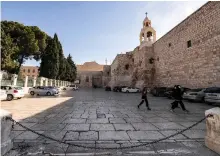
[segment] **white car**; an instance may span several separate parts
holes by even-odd
[[[211,93],[207,93],[205,94],[205,98],[204,99],[206,103],[213,103],[220,104],[220,86],[219,88],[215,88],[217,89],[211,91]]]
[[[76,85],[69,85],[65,87],[64,86],[63,90],[78,90],[80,88]]]
[[[7,95],[6,90],[4,90],[0,89],[0,96],[1,100],[7,100]]]
[[[131,93],[136,93],[140,92],[140,89],[139,88],[125,87],[126,88],[122,88],[122,92]]]
[[[30,87],[29,92],[32,96],[36,94],[37,95],[45,95],[49,96],[54,95],[58,95],[59,93],[59,91],[55,88],[48,87],[42,86],[39,86],[35,87],[31,88]]]
[[[7,100],[10,101],[14,99],[14,98],[21,99],[23,96],[24,98],[24,92],[22,87],[17,86],[13,86],[7,85],[9,86],[1,86],[1,89],[6,91],[7,96]]]

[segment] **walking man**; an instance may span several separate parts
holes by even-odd
[[[183,111],[188,112],[190,111],[186,110],[186,109],[183,102],[182,101],[182,95],[181,86],[180,85],[176,85],[175,87],[174,85],[173,96],[175,100],[175,101],[171,103],[172,107],[171,105],[171,111],[174,112],[174,109],[178,107],[178,103],[179,103]]]
[[[142,100],[138,106],[138,109],[144,102],[145,101],[147,109],[150,110],[151,110],[149,106],[148,100],[147,97],[147,89],[145,86],[142,92]]]

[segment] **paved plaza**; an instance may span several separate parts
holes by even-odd
[[[202,103],[190,103],[185,101],[186,108],[191,111],[189,114],[185,113],[179,108],[173,113],[169,111],[171,100],[161,97],[156,97],[148,96],[150,106],[152,110],[148,111],[144,104],[138,110],[137,105],[140,101],[141,95],[138,93],[124,93],[106,92],[102,89],[83,89],[78,91],[71,91],[64,93],[58,97],[41,97],[25,98],[20,100],[6,101],[2,102],[2,109],[5,109],[13,113],[13,118],[29,128],[33,130],[56,139],[69,143],[73,143],[89,147],[105,148],[120,147],[125,147],[142,144],[166,137],[190,126],[204,117],[204,111],[213,107]],[[183,133],[161,142],[151,145],[125,149],[116,150],[102,149],[93,149],[71,146],[72,145],[61,144],[38,135],[26,130],[19,126],[15,125],[12,133],[12,137],[14,142],[14,152],[27,152],[26,155],[32,154],[42,150],[58,154],[68,153],[74,155],[94,155],[95,152],[98,155],[140,155],[159,156],[176,155],[199,156],[216,156],[218,155],[204,146],[204,137],[206,134],[206,126],[204,121],[195,127]]]

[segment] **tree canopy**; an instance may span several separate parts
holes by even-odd
[[[1,61],[2,69],[2,70],[6,70],[6,71],[18,74],[21,66],[27,59],[32,59],[39,60],[42,52],[45,50],[46,46],[46,41],[47,35],[37,27],[35,26],[26,26],[20,23],[11,21],[1,21],[1,33],[2,37],[1,42],[1,55],[3,56]]]
[[[63,52],[62,45],[58,38],[57,34],[54,34],[53,38],[48,35],[36,26],[26,26],[20,23],[12,21],[1,21],[1,70],[3,70],[13,74],[18,74],[21,66],[25,61],[29,59],[33,59],[37,61],[41,60],[40,68],[40,76],[47,77],[47,78],[63,80],[74,81],[76,76],[76,67],[70,54],[66,59]]]

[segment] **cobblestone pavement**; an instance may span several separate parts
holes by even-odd
[[[171,100],[161,97],[153,97],[149,95],[149,102],[152,110],[148,111],[144,104],[138,110],[137,105],[140,101],[141,96],[137,93],[124,93],[106,92],[102,89],[86,89],[88,90],[71,91],[59,97],[29,98],[7,102],[2,102],[2,108],[11,111],[14,119],[33,130],[60,140],[90,147],[121,147],[141,144],[162,138],[170,135],[191,125],[204,117],[204,111],[213,107],[202,103],[193,103],[185,102],[186,108],[191,111],[189,114],[185,113],[179,108],[173,113],[169,111]],[[32,146],[23,149],[27,152],[37,152],[42,148],[46,151],[53,153],[75,153],[75,155],[85,154],[90,155],[98,154],[103,155],[148,155],[159,156],[176,155],[199,156],[214,156],[218,155],[204,146],[205,126],[205,121],[193,128],[172,138],[156,144],[135,148],[119,150],[97,150],[81,148],[57,143],[53,141],[49,140],[25,130],[17,125],[15,125],[12,135],[15,150],[18,146],[27,145]]]

